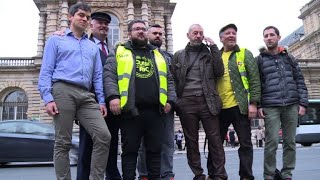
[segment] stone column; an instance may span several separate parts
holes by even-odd
[[[47,4],[47,16],[46,31],[45,38],[47,39],[53,32],[57,31],[58,19],[58,4],[50,3],[51,4]]]
[[[61,28],[60,30],[64,31],[68,26],[68,1],[66,0],[62,0],[61,9],[61,15],[60,20],[61,18],[60,22],[61,20],[60,28]]]
[[[171,16],[167,15],[166,17],[165,15],[165,18],[166,34],[165,32],[166,36],[166,43],[167,51],[171,53],[173,53],[173,44],[172,31]]]
[[[134,20],[134,6],[132,1],[130,1],[128,2],[127,13],[127,19],[128,17],[127,21],[129,22],[133,20]]]
[[[142,1],[141,12],[141,18],[145,23],[148,28],[149,25],[149,17],[148,10],[148,6],[146,1]]]
[[[39,15],[40,17],[39,21],[38,36],[37,52],[37,56],[42,56],[43,54],[44,45],[45,39],[45,30],[46,18],[46,14],[43,6],[42,8],[41,6]]]

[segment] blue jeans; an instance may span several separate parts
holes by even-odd
[[[163,138],[161,154],[161,169],[160,171],[161,179],[165,180],[169,180],[172,177],[174,177],[173,168],[173,164],[174,144],[174,115],[173,110],[166,115],[166,117],[164,127]],[[137,168],[139,175],[139,179],[143,178],[144,177],[148,177],[148,175],[146,161],[145,149],[143,141],[142,141],[138,154],[138,159]]]
[[[110,148],[107,166],[106,169],[106,174],[105,180],[120,180],[122,179],[119,171],[117,166],[118,146],[118,141],[119,123],[119,119],[115,118],[116,117],[112,117],[106,120],[111,136]],[[77,170],[77,180],[89,180],[90,168],[91,157],[92,151],[92,141],[91,137],[81,125],[80,126],[80,135],[79,150],[79,154]],[[112,113],[108,111],[108,116]]]

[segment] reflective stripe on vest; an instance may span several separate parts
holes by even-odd
[[[242,83],[248,95],[248,102],[250,102],[250,98],[249,85],[247,74],[247,72],[245,66],[245,53],[246,49],[244,48],[240,48],[240,51],[236,53],[236,60],[238,68],[238,72],[239,71],[241,77]]]
[[[128,92],[132,70],[134,66],[134,62],[133,57],[131,50],[126,49],[124,46],[119,45],[117,48],[116,55],[117,65],[118,85],[120,97],[121,108],[122,108],[127,104],[128,98]],[[158,71],[159,79],[160,83],[159,96],[160,103],[164,106],[166,104],[167,100],[167,66],[164,58],[160,53],[158,50],[153,50],[155,56],[155,60]]]
[[[168,88],[167,81],[167,66],[166,62],[164,58],[156,48],[155,50],[153,50],[155,56],[155,60],[158,71],[158,75],[160,84],[159,95],[159,100],[161,104],[161,105],[165,106],[165,105],[167,101],[167,86]]]

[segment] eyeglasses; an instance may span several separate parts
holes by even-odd
[[[141,31],[146,32],[148,30],[146,28],[142,27],[134,27],[136,28],[132,28],[131,31]]]
[[[151,34],[156,35],[162,36],[164,34],[160,32],[154,32]]]

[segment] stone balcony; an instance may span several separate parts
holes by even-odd
[[[0,58],[0,67],[5,67],[20,66],[20,67],[23,66],[23,67],[26,66],[34,66],[34,64],[35,60],[31,58]]]

